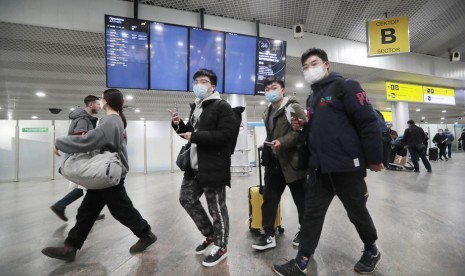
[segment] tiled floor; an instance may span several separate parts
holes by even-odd
[[[202,239],[195,226],[178,202],[178,193],[182,177],[182,173],[129,174],[126,183],[126,188],[136,207],[149,222],[159,239],[155,244],[142,254],[130,255],[129,248],[137,239],[129,230],[112,218],[107,209],[103,209],[107,219],[96,223],[88,239],[74,262],[68,263],[46,257],[39,251],[46,246],[61,245],[68,231],[75,221],[76,210],[81,200],[70,205],[66,212],[71,221],[64,223],[49,210],[50,205],[67,193],[67,181],[61,179],[53,181],[41,180],[25,180],[18,183],[0,183],[0,275],[273,275],[270,266],[275,262],[282,262],[284,258],[293,258],[297,250],[290,244],[298,228],[296,210],[288,190],[284,193],[282,214],[285,233],[277,238],[278,244],[276,249],[264,252],[256,252],[251,247],[254,237],[249,233],[247,221],[248,215],[247,188],[258,183],[258,172],[254,171],[252,175],[233,177],[232,189],[227,189],[231,228],[228,259],[214,268],[205,268],[201,266],[202,257],[194,254],[193,249]],[[375,275],[465,275],[465,153],[456,153],[450,162],[433,162],[433,174],[428,174],[421,165],[421,173],[388,171],[369,173],[367,178],[370,194],[368,206],[378,230],[379,238],[378,245],[384,256]],[[362,245],[339,200],[335,198],[328,212],[319,246],[308,270],[308,275],[354,275],[353,266],[360,256]]]

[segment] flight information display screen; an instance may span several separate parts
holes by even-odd
[[[255,88],[257,94],[264,94],[264,80],[268,77],[276,77],[284,81],[286,64],[286,42],[284,41],[265,38],[258,38],[257,43],[257,69],[256,90]]]
[[[226,34],[225,47],[225,93],[230,94],[247,94],[251,95],[255,94],[256,66],[256,50],[257,38],[255,37],[228,33]]]
[[[178,26],[155,22],[150,23],[150,89],[161,90],[177,90],[184,91],[188,90],[188,27]]]
[[[148,21],[105,15],[105,22],[106,46],[106,55],[107,87],[116,88],[125,88],[148,89],[148,75],[149,66],[148,43],[149,25]]]
[[[215,89],[219,92],[223,92],[223,77],[224,55],[224,32],[213,31],[195,28],[190,28],[189,63],[189,91],[193,91],[193,74],[200,69],[204,68],[212,70],[218,77],[218,82]]]

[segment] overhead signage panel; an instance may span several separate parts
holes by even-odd
[[[368,55],[370,56],[389,55],[410,52],[409,34],[408,17],[402,16],[403,17],[390,18],[379,20],[370,21],[367,23],[368,47]]]
[[[424,100],[425,103],[437,104],[452,105],[456,105],[455,100],[455,93],[454,89],[437,87],[427,86],[423,86]]]
[[[415,102],[423,102],[423,90],[421,85],[416,85],[390,82],[386,82],[386,90],[387,100],[392,101]]]

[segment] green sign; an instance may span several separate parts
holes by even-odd
[[[48,132],[48,128],[22,128],[22,132]]]

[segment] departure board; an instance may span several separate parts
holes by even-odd
[[[189,81],[190,79],[189,91],[193,91],[193,76],[198,70],[204,68],[212,70],[217,75],[218,79],[216,87],[216,91],[223,92],[223,77],[224,55],[224,34],[223,32],[207,30],[195,28],[190,28],[189,65]]]
[[[184,91],[188,90],[188,81],[187,77],[188,67],[188,27],[172,25],[155,22],[150,22],[150,89],[161,90],[171,90]]]
[[[253,95],[255,94],[256,62],[256,44],[257,38],[250,36],[240,35],[232,33],[226,33],[225,50],[225,93],[230,94],[246,94]]]
[[[286,42],[284,41],[264,38],[259,38],[257,41],[257,55],[258,53],[257,62],[256,90],[256,94],[264,94],[264,80],[269,77],[276,77],[284,81],[286,64]]]
[[[105,15],[105,22],[106,46],[106,53],[107,87],[114,88],[125,88],[148,89],[149,63],[148,45],[149,31],[149,21],[141,20]]]

